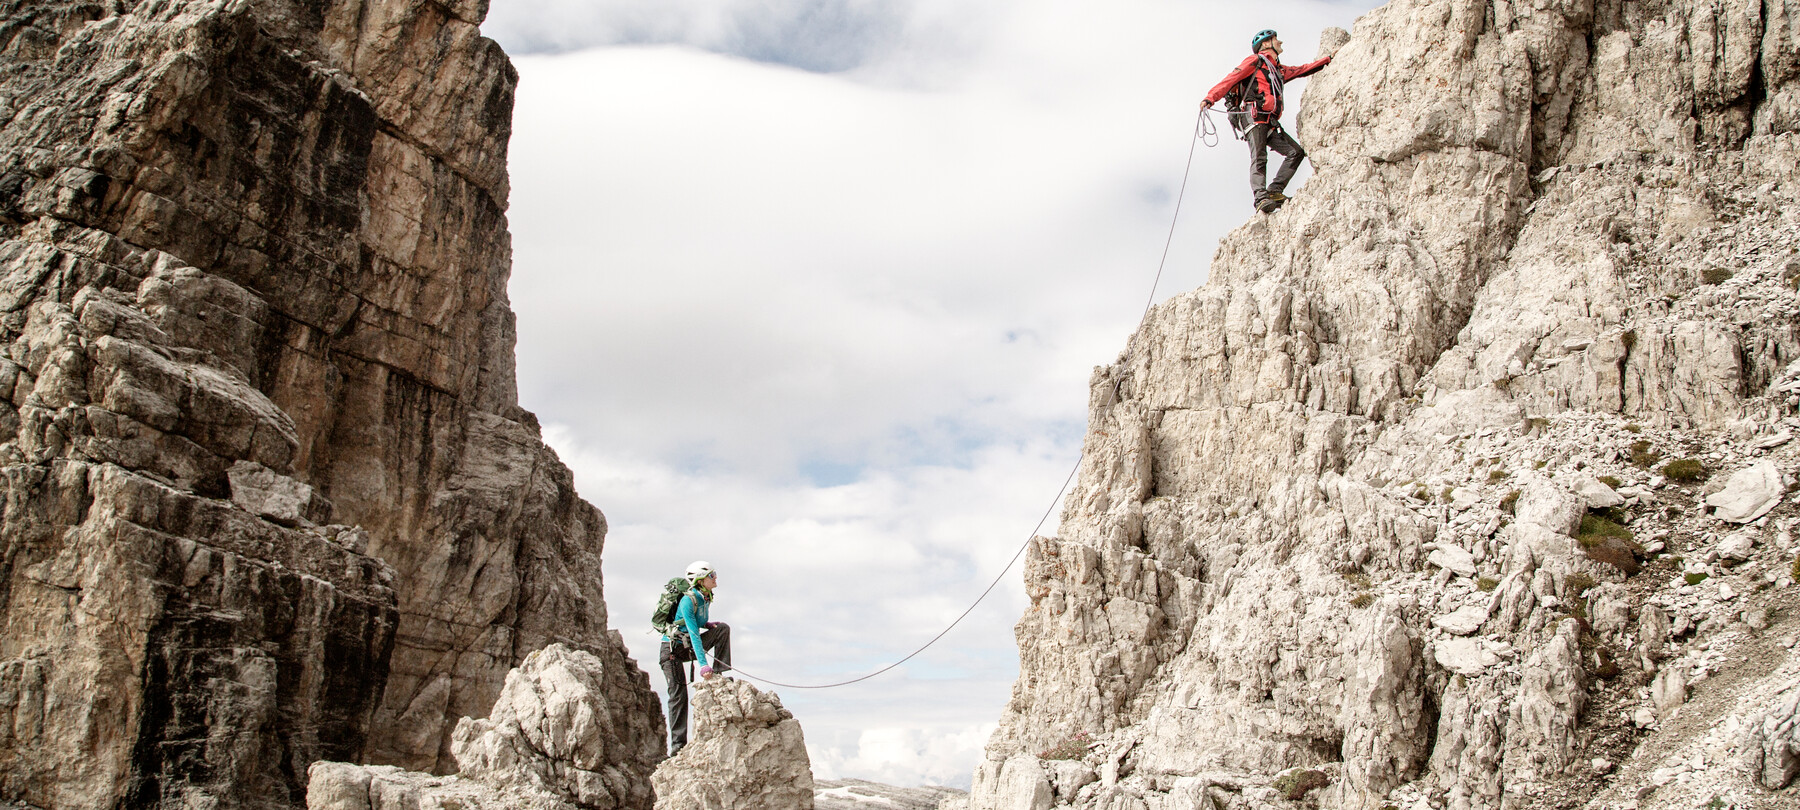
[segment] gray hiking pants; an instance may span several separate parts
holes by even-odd
[[[660,642],[659,661],[668,690],[667,701],[667,715],[671,756],[688,742],[688,719],[689,713],[688,678],[683,664],[693,660],[694,653],[685,631],[675,634],[673,640]],[[722,622],[715,622],[701,632],[701,646],[709,652],[716,672],[722,673],[730,668],[730,626]]]
[[[1254,124],[1245,135],[1251,154],[1250,179],[1255,202],[1262,202],[1270,192],[1282,193],[1305,157],[1305,151],[1276,123]],[[1271,149],[1281,155],[1284,159],[1272,182],[1265,182],[1268,154]]]

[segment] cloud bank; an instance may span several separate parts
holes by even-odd
[[[1078,456],[1091,368],[1114,359],[1142,313],[1170,225],[1200,96],[1245,54],[1250,32],[1282,29],[1292,62],[1308,57],[1321,27],[1346,24],[1366,6],[1284,0],[1256,5],[1152,0],[949,3],[858,0],[620,0],[500,0],[483,29],[512,51],[521,74],[512,152],[513,303],[519,316],[520,397],[611,525],[605,552],[609,616],[661,690],[647,618],[662,582],[702,558],[722,572],[715,617],[733,624],[737,664],[758,676],[807,685],[859,676],[913,651],[955,618],[1001,571],[1043,514]],[[1015,570],[967,620],[926,653],[880,678],[834,690],[777,689],[805,726],[818,776],[965,786],[1017,674],[1011,626],[1027,603]],[[1251,217],[1243,147],[1228,136],[1217,149],[1199,148],[1157,297],[1198,286],[1219,236]]]

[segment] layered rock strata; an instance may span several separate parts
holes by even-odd
[[[123,3],[22,0],[0,13],[0,464],[7,496],[0,533],[0,797],[43,806],[294,806],[301,801],[307,764],[321,757],[447,771],[457,718],[487,714],[509,670],[531,651],[561,639],[604,661],[608,706],[647,722],[619,725],[608,756],[641,783],[661,752],[655,695],[606,624],[599,565],[605,519],[574,494],[569,473],[541,442],[534,418],[516,405],[504,165],[515,74],[498,47],[478,34],[486,3],[413,0],[145,0]]]
[[[775,694],[764,692],[744,681],[722,678],[697,682],[692,688],[693,738],[681,751],[658,766],[653,775],[657,810],[814,810],[814,783],[801,727]]]
[[[1792,2],[1398,0],[1363,17],[1331,66],[1306,87],[1297,129],[1317,172],[1280,213],[1257,217],[1222,241],[1206,285],[1156,307],[1115,364],[1095,370],[1081,480],[1066,500],[1060,537],[1035,540],[1024,573],[1032,603],[1018,627],[1022,671],[970,795],[972,807],[1263,807],[1299,800],[1340,808],[1684,806],[1689,797],[1642,764],[1697,747],[1711,730],[1740,723],[1677,782],[1716,785],[1720,802],[1755,808],[1791,804],[1784,718],[1753,717],[1735,701],[1775,684],[1793,654],[1792,503],[1785,491],[1800,466],[1791,436],[1800,407],[1800,134],[1799,6]]]
[[[642,716],[627,715],[608,700],[608,681],[617,677],[598,656],[556,644],[532,653],[508,675],[501,695],[487,719],[462,718],[454,732],[452,746],[460,771],[456,776],[443,777],[386,766],[368,766],[322,761],[311,765],[307,807],[311,810],[409,810],[438,807],[477,810],[529,807],[541,810],[600,810],[651,805],[650,785],[617,763],[631,761],[636,752],[614,750],[641,735]]]

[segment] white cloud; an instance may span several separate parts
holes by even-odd
[[[839,3],[843,9],[892,19],[854,36],[855,64],[838,73],[807,72],[767,53],[796,52],[805,26],[772,37],[766,54],[725,33],[751,8],[779,16],[829,4],[796,0],[762,2],[502,0],[489,33],[522,20],[594,50],[517,58],[521,76],[511,155],[521,397],[611,524],[605,555],[610,616],[646,669],[655,670],[654,640],[641,633],[661,582],[700,557],[721,569],[718,617],[733,624],[738,663],[756,674],[805,684],[861,675],[918,647],[965,608],[1017,551],[1076,459],[1091,367],[1114,359],[1140,315],[1167,231],[1199,96],[1236,63],[1256,28],[1282,28],[1294,57],[1307,57],[1319,26],[1348,23],[1354,8],[1288,0],[1255,6],[1162,0]],[[1004,705],[1017,664],[1011,628],[1025,604],[1016,569],[968,620],[925,655],[874,681],[831,691],[779,690],[805,726],[821,775],[965,785],[985,733]],[[1227,137],[1218,149],[1199,149],[1159,297],[1197,286],[1219,235],[1251,216],[1243,147]]]

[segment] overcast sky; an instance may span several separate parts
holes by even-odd
[[[714,617],[734,626],[736,661],[745,672],[795,684],[825,683],[864,674],[904,656],[939,632],[996,578],[1047,509],[1078,457],[1091,369],[1114,360],[1142,313],[1170,225],[1200,97],[1248,52],[1248,37],[1265,26],[1281,30],[1291,64],[1311,59],[1322,27],[1349,24],[1373,2],[1149,0],[495,0],[484,31],[508,49],[521,74],[510,154],[520,397],[611,526],[604,557],[610,620],[662,691],[648,616],[662,582],[702,558],[721,572]],[[804,725],[816,776],[966,787],[1018,673],[1012,627],[1027,604],[1016,567],[960,628],[902,668],[854,686],[823,690],[775,689]],[[1157,299],[1200,285],[1219,236],[1251,217],[1244,148],[1226,133],[1217,148],[1199,147]]]

